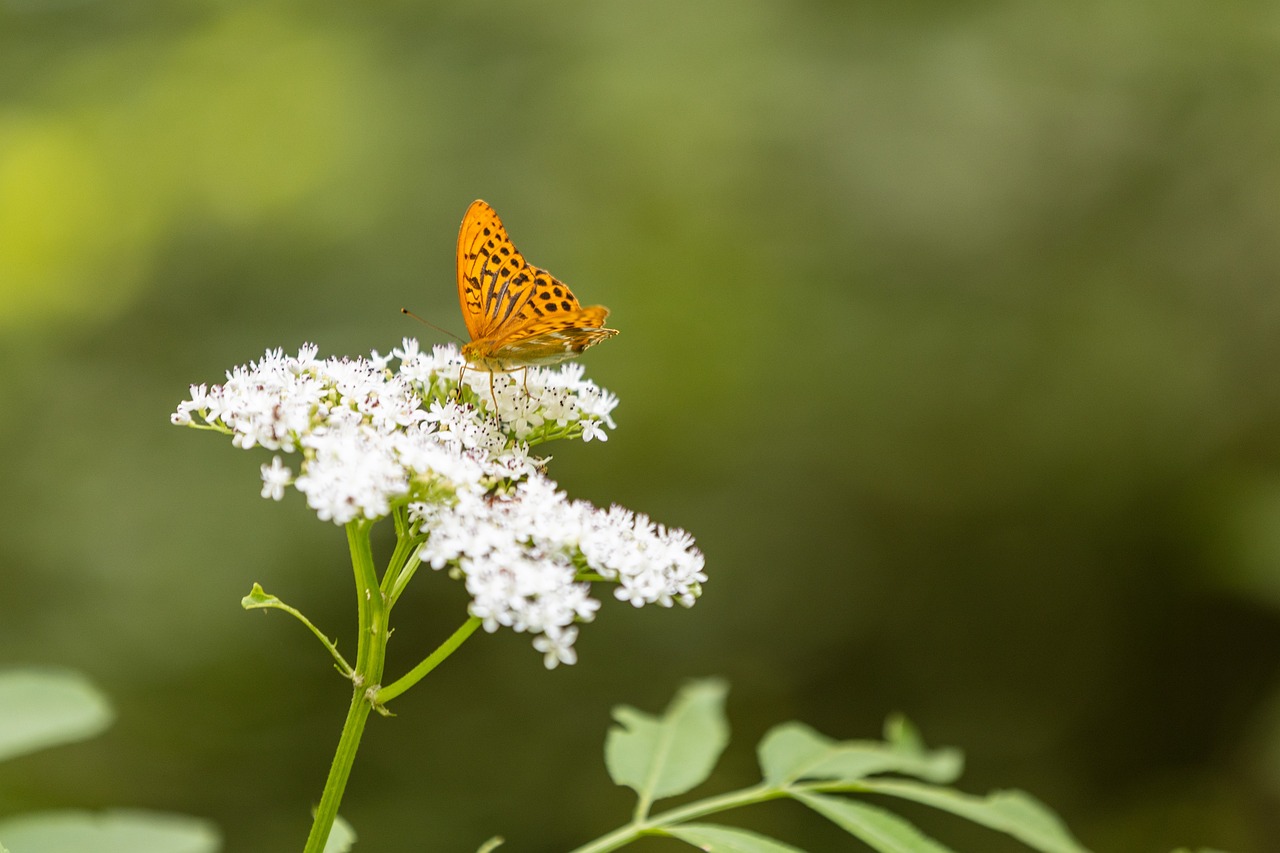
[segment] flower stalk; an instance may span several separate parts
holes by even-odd
[[[346,524],[356,589],[359,631],[356,669],[352,676],[353,690],[351,702],[320,802],[316,809],[312,826],[303,853],[322,853],[334,823],[355,759],[366,722],[373,707],[372,697],[384,670],[388,629],[388,610],[381,594],[373,561],[370,537],[371,523],[361,520]]]
[[[365,726],[371,711],[385,712],[385,704],[405,692],[456,651],[481,623],[473,616],[427,658],[387,688],[379,687],[385,666],[391,606],[379,583],[373,561],[370,534],[373,524],[366,521],[353,521],[346,525],[355,581],[359,629],[356,667],[351,676],[353,687],[352,698],[321,798],[303,853],[323,853],[351,773]],[[397,525],[397,547],[382,581],[385,585],[407,561],[414,538],[411,528]]]

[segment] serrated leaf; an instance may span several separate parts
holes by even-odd
[[[25,668],[0,672],[0,760],[40,750],[48,747],[82,740],[95,736],[107,728],[114,719],[114,714],[105,696],[82,675],[73,671],[47,668]]]
[[[323,853],[348,853],[356,842],[357,836],[352,826],[339,815],[335,819],[326,842]]]
[[[945,788],[907,781],[887,780],[869,780],[865,783],[870,791],[907,799],[946,811],[992,829],[1006,833],[1041,853],[1089,853],[1074,838],[1060,818],[1046,806],[1027,793],[1016,790],[995,791],[984,798]]]
[[[660,719],[626,706],[618,706],[612,713],[618,725],[611,727],[606,738],[605,753],[607,767],[613,782],[633,788],[644,802],[681,794],[700,784],[709,776],[728,740],[728,727],[723,708],[728,686],[720,680],[709,679],[689,683],[678,692]]]
[[[925,835],[903,818],[879,807],[848,798],[807,792],[795,793],[795,798],[880,853],[951,853],[950,849]]]
[[[712,824],[681,824],[676,826],[664,828],[664,832],[672,837],[690,844],[707,853],[806,853],[803,850],[762,835],[743,829]]]
[[[33,813],[0,820],[0,835],[13,853],[185,853],[217,853],[221,846],[219,834],[209,822],[189,817],[162,813],[119,810],[94,813],[68,810]]]
[[[963,763],[960,753],[953,749],[926,750],[916,741],[904,738],[892,743],[865,741],[836,741],[799,722],[788,722],[775,727],[766,734],[758,748],[759,762],[766,782],[780,786],[804,779],[846,782],[857,782],[870,775],[889,772],[913,776],[935,782],[950,782],[959,776]]]

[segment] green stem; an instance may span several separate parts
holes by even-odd
[[[701,800],[639,821],[635,821],[576,849],[570,853],[607,853],[621,848],[643,836],[658,834],[662,828],[721,811],[787,796],[787,791],[765,784]]]
[[[424,660],[403,676],[390,684],[379,689],[374,697],[376,704],[382,705],[399,696],[423,678],[450,655],[483,623],[478,617],[471,617]]]
[[[360,520],[347,523],[347,533],[356,585],[359,626],[356,668],[352,677],[354,688],[350,707],[303,853],[322,853],[332,828],[353,765],[365,724],[373,707],[373,699],[383,672],[388,635],[387,608],[379,587],[370,541],[371,522]]]
[[[399,583],[399,577],[405,566],[415,552],[419,543],[409,533],[404,507],[397,507],[393,511],[397,536],[397,543],[381,580],[380,591],[389,608],[394,602],[391,592]]]
[[[364,691],[357,688],[353,694],[351,703],[320,803],[315,812],[312,826],[303,853],[322,853],[328,840],[346,784],[351,772],[364,728],[372,708]]]
[[[385,631],[380,632],[375,620],[375,613],[385,617],[385,610],[373,561],[370,534],[371,523],[361,520],[347,523],[346,528],[357,590],[358,620],[359,625],[356,669],[358,675],[368,675],[373,665],[371,659],[376,642],[379,638],[385,652]],[[380,677],[382,661],[377,662],[378,673],[374,678]]]
[[[420,560],[417,555],[416,546],[421,544],[421,540],[415,540],[413,549],[407,561],[401,568],[388,593],[388,607],[394,606],[401,594],[420,566]]]
[[[792,782],[779,786],[763,782],[755,786],[696,801],[647,818],[634,820],[630,823],[569,853],[608,853],[621,848],[643,836],[665,835],[668,828],[704,816],[766,801],[793,796],[798,792],[841,793],[876,791],[875,787],[864,781],[858,782],[845,782],[819,781],[799,783]]]

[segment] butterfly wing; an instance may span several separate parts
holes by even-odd
[[[603,327],[609,311],[601,305],[567,311],[560,309],[554,314],[536,317],[510,330],[508,334],[495,339],[489,349],[489,356],[507,366],[553,364],[579,355],[586,349],[617,334],[616,330]],[[536,304],[538,298],[536,294],[529,304]]]
[[[534,291],[536,269],[530,267],[514,246],[496,212],[483,200],[475,200],[468,209],[460,227],[457,248],[457,274],[460,305],[468,332],[473,341],[492,336],[509,323],[519,323],[521,310]]]

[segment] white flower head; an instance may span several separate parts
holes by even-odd
[[[601,415],[565,419],[565,400],[580,392],[594,394],[594,386],[582,380],[578,364],[562,370],[529,369],[522,378],[532,384],[529,392],[515,374],[493,375],[496,411],[489,390],[490,374],[467,367],[454,346],[437,346],[426,353],[410,338],[384,356],[320,359],[314,344],[304,345],[293,357],[280,349],[268,350],[260,360],[231,369],[222,385],[191,385],[189,399],[180,403],[170,419],[173,423],[229,433],[235,446],[246,449],[260,446],[284,454],[302,454],[297,476],[276,461],[263,474],[263,495],[278,500],[290,484],[303,493],[320,517],[342,524],[359,517],[374,519],[388,514],[392,506],[414,498],[415,491],[488,487],[499,481],[520,479],[540,467],[528,457],[528,446],[555,438],[602,437]],[[530,395],[551,388],[549,409]]]
[[[614,506],[605,512],[584,501],[569,501],[549,478],[533,472],[507,494],[470,495],[443,505],[412,504],[409,512],[428,536],[418,554],[421,560],[436,569],[458,570],[466,580],[472,599],[471,611],[490,632],[502,627],[533,633],[535,648],[547,655],[548,666],[573,662],[569,653],[577,633],[568,631],[575,623],[592,621],[601,604],[591,596],[591,579],[617,582],[616,596],[638,607],[655,603],[668,608],[677,602],[689,607],[701,595],[704,561],[688,533],[655,525],[646,518]]]
[[[339,524],[384,518],[400,506],[422,540],[417,559],[463,580],[472,599],[468,609],[491,631],[504,627],[531,635],[548,668],[576,662],[577,624],[592,621],[601,603],[590,594],[592,582],[615,582],[615,596],[634,605],[693,605],[706,579],[702,555],[684,531],[666,529],[617,506],[604,512],[583,501],[570,501],[545,474],[546,460],[529,455],[531,446],[559,437],[606,441],[618,398],[585,379],[581,364],[491,374],[466,365],[455,346],[443,345],[426,352],[408,338],[384,356],[319,359],[317,346],[307,343],[293,356],[269,349],[260,360],[231,369],[222,385],[195,385],[170,417],[174,424],[222,432],[243,450],[260,446],[277,453],[261,470],[261,496],[278,501],[292,485],[321,519]],[[281,456],[297,454],[297,475]]]

